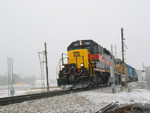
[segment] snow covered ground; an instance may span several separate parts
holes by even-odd
[[[23,95],[34,93],[38,93],[46,91],[46,88],[42,88],[39,86],[25,85],[14,85],[15,92],[14,96]],[[0,98],[7,97],[11,96],[12,95],[8,95],[8,87],[6,86],[1,86],[0,89]],[[62,89],[58,88],[55,84],[55,86],[51,86],[50,89],[50,91],[60,90]]]
[[[55,112],[64,113],[92,113],[97,111],[108,104],[112,102],[116,102],[117,100],[120,104],[139,103],[146,104],[146,103],[150,104],[150,91],[147,90],[146,87],[145,83],[135,83],[130,83],[129,85],[130,89],[128,93],[128,90],[126,90],[124,92],[120,92],[120,86],[117,86],[117,92],[114,94],[111,93],[111,87],[103,88],[97,90],[91,91],[87,91],[78,93],[74,93],[61,96],[57,96],[44,99],[29,101],[28,101],[21,103],[4,106],[0,106],[0,113],[8,113],[12,112],[17,113],[26,113],[24,112],[33,113],[57,113]]]

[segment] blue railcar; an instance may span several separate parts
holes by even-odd
[[[128,72],[128,75],[132,76],[130,77],[135,77],[136,75],[135,69],[129,65],[127,64],[126,64]]]

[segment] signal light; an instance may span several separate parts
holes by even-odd
[[[79,68],[78,71],[79,72],[80,72]]]

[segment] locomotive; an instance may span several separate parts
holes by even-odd
[[[137,70],[128,64],[126,63],[122,63],[124,62],[120,59],[115,59],[115,65],[116,69],[115,67],[116,71],[115,69],[116,74],[120,75],[118,76],[119,80],[120,83],[121,81],[121,76],[123,72],[123,67],[124,69],[124,74],[125,74],[127,78],[127,82],[133,82],[138,80],[137,71]]]
[[[113,67],[115,71],[115,60],[113,55],[105,48],[103,48],[103,47],[92,40],[78,40],[80,41],[75,41],[70,44],[67,49],[68,53],[67,55],[63,54],[59,65],[58,77],[57,82],[59,87],[64,88],[85,88],[91,86],[109,85],[110,71],[110,67]]]
[[[115,59],[113,55],[105,48],[103,48],[103,47],[92,40],[78,40],[80,41],[75,41],[70,44],[67,49],[68,53],[66,56],[66,54],[62,54],[62,57],[60,61],[58,66],[59,68],[57,72],[58,74],[57,82],[59,87],[64,88],[84,88],[92,86],[100,86],[107,85],[111,84],[110,73],[110,67],[112,67],[114,71],[115,79],[115,83],[117,84],[121,83],[121,75],[124,74],[125,74],[128,80],[128,82],[136,81],[138,80],[137,77],[136,69],[129,65],[125,63],[120,59]]]

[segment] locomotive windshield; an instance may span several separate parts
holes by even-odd
[[[88,49],[89,52],[91,52],[92,48],[91,50],[91,46],[74,46],[76,47],[72,47],[68,48],[68,51],[72,50],[81,49]]]
[[[94,42],[95,41],[89,40],[84,40],[80,41],[76,41],[72,43],[69,45],[67,50],[70,51],[70,50],[81,49],[88,49],[88,52],[93,54],[97,54],[98,53],[102,54],[102,50],[103,51],[101,46]]]

